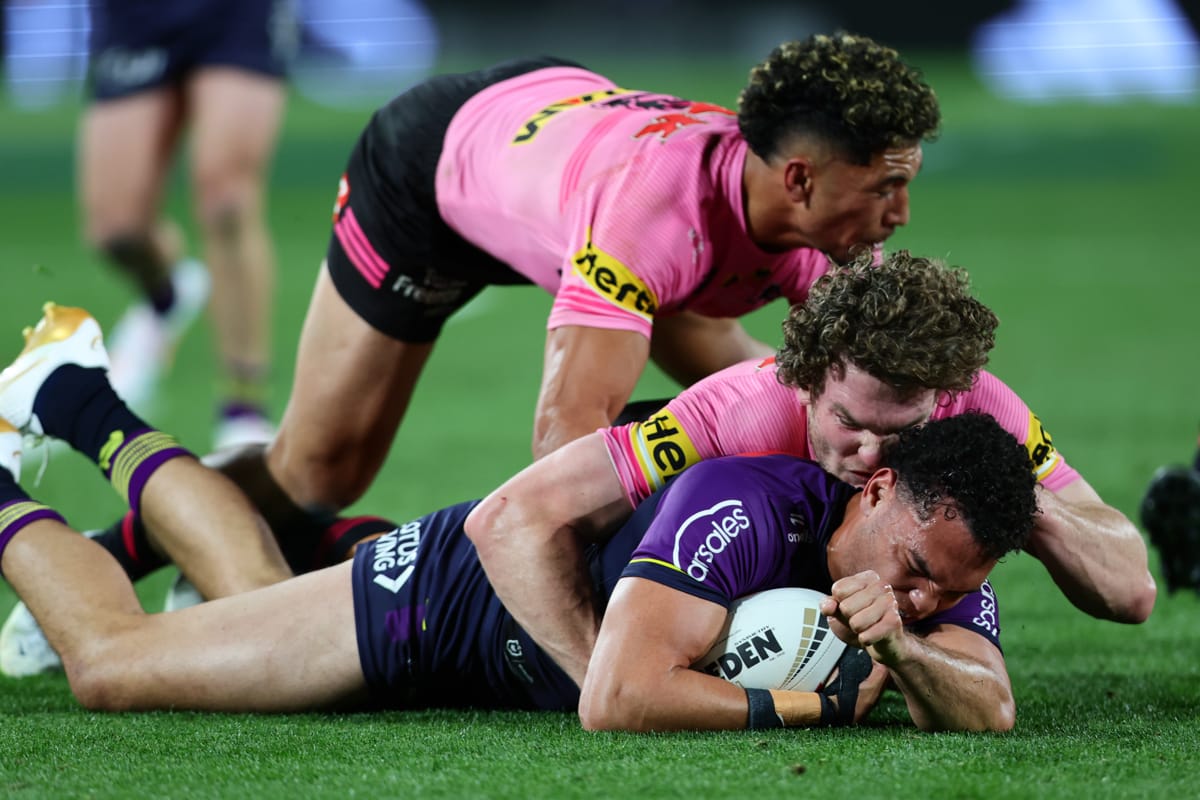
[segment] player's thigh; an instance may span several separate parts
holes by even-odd
[[[131,651],[153,653],[149,680],[167,682],[161,689],[164,702],[175,692],[179,705],[220,710],[295,711],[346,704],[361,699],[367,690],[359,662],[350,561],[240,595],[220,599],[169,614],[153,615],[149,619],[158,624],[147,625],[148,641]]]
[[[158,205],[182,124],[182,105],[178,90],[167,85],[120,98],[93,103],[86,110],[80,126],[79,157],[79,187],[88,238],[94,240],[133,229],[146,228],[156,219]]]
[[[186,87],[190,113],[191,165],[194,190],[202,210],[234,200],[251,201],[260,191],[277,142],[286,101],[286,87],[279,79],[233,67],[210,66],[197,70],[188,80]]]
[[[434,343],[407,343],[375,330],[341,296],[322,267],[301,333],[292,390],[276,437],[267,455],[273,472],[296,499],[336,499],[335,505],[345,505],[349,498],[320,498],[321,487],[305,484],[331,481],[357,493],[366,487],[386,455],[424,363]]]

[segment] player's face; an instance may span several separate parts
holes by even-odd
[[[812,246],[819,248],[840,263],[846,263],[855,252],[877,246],[890,237],[896,229],[910,220],[908,187],[919,171],[923,156],[921,148],[917,147],[890,149],[874,157],[868,165],[860,165],[836,158],[812,165],[812,181],[806,210],[809,215],[805,223],[807,237]]]
[[[800,401],[806,404],[810,457],[838,478],[855,486],[863,486],[882,464],[883,449],[903,430],[922,424],[929,419],[936,406],[937,394],[934,390],[922,390],[915,393],[903,393],[853,365],[849,365],[840,376],[835,372],[828,374],[823,391],[815,399],[806,390],[798,390]]]
[[[850,502],[860,504],[861,515],[849,526],[835,535],[828,548],[829,570],[835,580],[867,570],[874,570],[883,582],[892,586],[902,616],[908,621],[920,619],[952,606],[966,594],[979,588],[996,563],[981,554],[961,514],[946,515],[944,509],[934,509],[929,520],[921,520],[912,504],[897,489],[895,471],[884,468],[874,475],[861,494]]]

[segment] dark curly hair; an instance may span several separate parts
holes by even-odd
[[[812,135],[837,149],[846,160],[865,165],[883,151],[936,138],[941,116],[936,96],[917,70],[903,62],[896,51],[862,36],[839,31],[832,35],[814,35],[804,40],[786,42],[775,48],[766,60],[753,68],[738,101],[738,127],[753,153],[768,161],[795,135]]]
[[[986,558],[996,560],[1025,546],[1038,513],[1032,464],[1025,448],[989,414],[970,412],[934,421],[901,432],[885,453],[884,464],[896,470],[899,492],[914,505],[921,520],[927,520],[940,509],[949,520],[960,514]]]
[[[862,254],[849,265],[834,268],[814,284],[806,301],[791,308],[783,324],[784,342],[777,355],[777,376],[782,383],[820,395],[829,373],[841,374],[850,363],[904,393],[927,389],[959,393],[970,388],[978,371],[986,364],[999,320],[988,307],[970,295],[967,273],[932,259],[914,257],[904,249],[886,255],[882,263],[874,266],[870,254]]]

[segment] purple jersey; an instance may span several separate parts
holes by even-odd
[[[475,502],[445,508],[397,528],[355,550],[352,580],[360,661],[375,702],[389,707],[460,706],[555,709],[575,709],[579,689],[513,620],[491,587],[462,526]],[[827,592],[831,586],[824,549],[855,489],[833,478],[811,462],[785,455],[717,458],[697,465],[642,503],[630,519],[607,542],[589,547],[586,556],[595,594],[605,602],[622,576],[645,577],[725,606],[737,597],[781,586],[801,586]],[[917,632],[943,623],[972,629],[999,647],[999,628],[994,593],[987,583],[951,609],[916,623]]]
[[[701,463],[683,473],[663,491],[652,518],[623,575],[650,579],[726,607],[736,598],[772,588],[800,586],[828,593],[831,587],[825,550],[849,500],[858,491],[828,474],[814,463],[783,454],[712,459]],[[941,624],[957,625],[981,634],[999,648],[999,621],[994,591],[987,582],[951,608],[913,624],[912,629],[920,632]]]

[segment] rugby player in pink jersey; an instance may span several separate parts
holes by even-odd
[[[982,369],[993,344],[996,317],[969,294],[965,273],[898,251],[874,267],[865,259],[824,276],[784,323],[785,342],[777,359],[755,360],[731,367],[693,386],[645,422],[598,430],[525,469],[486,498],[466,522],[493,587],[516,619],[575,676],[582,677],[599,624],[578,559],[583,544],[600,539],[668,478],[707,458],[744,453],[779,452],[810,458],[849,484],[862,485],[879,466],[883,448],[900,432],[928,421],[979,410],[993,416],[1028,449],[1038,482],[1039,513],[1027,550],[1041,560],[1071,603],[1096,617],[1138,623],[1149,616],[1157,594],[1144,541],[1132,522],[1102,499],[1062,457],[1037,418],[1011,389]]]
[[[626,403],[649,358],[684,386],[745,358],[769,355],[771,348],[747,335],[737,318],[778,298],[799,303],[830,262],[879,245],[909,219],[908,187],[922,165],[922,141],[935,136],[941,114],[933,92],[896,52],[863,37],[840,33],[782,44],[753,70],[736,109],[621,86],[572,62],[549,58],[522,60],[467,74],[437,76],[397,97],[373,116],[350,157],[334,206],[333,231],[300,338],[293,388],[277,436],[266,448],[241,452],[225,467],[276,529],[305,549],[297,530],[356,501],[371,484],[390,449],[414,388],[445,321],[487,285],[535,284],[553,294],[533,434],[535,459],[612,421]]]
[[[778,298],[798,303],[831,262],[877,247],[909,219],[908,187],[921,167],[923,141],[935,136],[941,115],[933,91],[895,52],[864,37],[838,33],[783,44],[752,70],[735,112],[713,104],[626,88],[566,60],[546,58],[515,61],[471,73],[437,76],[396,97],[372,117],[351,154],[334,202],[333,230],[300,337],[293,388],[276,437],[269,445],[230,450],[212,460],[246,492],[280,538],[288,564],[257,563],[251,571],[278,579],[308,567],[336,512],[354,502],[369,488],[391,447],[415,386],[445,321],[488,285],[537,284],[553,295],[532,439],[535,458],[615,420],[650,358],[684,386],[741,360],[773,352],[745,332],[737,318]],[[96,538],[137,578],[145,571],[144,538],[117,524]],[[218,568],[209,543],[176,542],[168,535],[161,541],[170,556],[204,576]],[[219,596],[224,582],[202,578],[196,588],[206,597]]]

